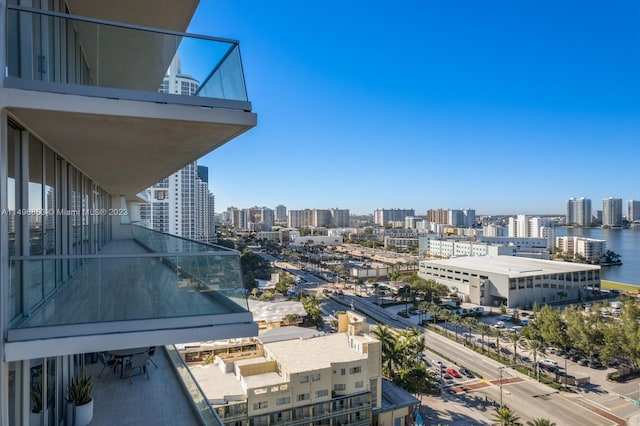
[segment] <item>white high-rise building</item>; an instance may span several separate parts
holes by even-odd
[[[640,221],[640,200],[628,200],[627,205],[627,211],[626,218],[629,222]]]
[[[286,223],[287,221],[287,210],[286,206],[282,205],[279,205],[275,207],[275,217],[274,219],[276,223]]]
[[[405,218],[409,216],[415,216],[415,209],[403,209],[395,208],[393,209],[376,209],[373,214],[375,223],[381,226],[386,226],[390,222],[404,222]]]
[[[141,206],[141,218],[150,228],[175,235],[204,242],[215,242],[215,224],[213,219],[214,211],[213,199],[208,186],[208,168],[193,162],[147,190],[150,200],[149,204]],[[199,88],[199,82],[190,76],[182,73],[180,56],[176,55],[172,61],[159,91],[163,93],[167,93],[185,96],[194,96]]]
[[[592,213],[591,200],[582,196],[580,199],[572,198],[568,199],[566,207],[566,218],[565,222],[567,225],[588,226],[592,224]]]
[[[622,199],[609,197],[603,200],[603,212],[602,225],[605,226],[618,227],[622,226]]]
[[[206,180],[208,175],[206,167],[199,166],[194,162],[154,185],[146,190],[150,203],[140,205],[140,213],[142,221],[151,229],[203,242],[215,242],[215,226],[211,227],[213,211],[212,198]]]
[[[515,237],[525,238],[530,237],[529,232],[529,219],[527,215],[521,214],[517,216],[516,223],[516,233]]]
[[[528,226],[529,228],[529,220],[527,215],[520,214],[515,217],[509,217],[508,224],[508,236],[513,238],[517,237],[521,238],[525,238],[529,237]]]

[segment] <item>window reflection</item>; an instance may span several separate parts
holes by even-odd
[[[26,219],[29,230],[29,254],[34,255],[43,255],[42,223],[43,201],[43,145],[36,139],[30,136],[28,148],[28,177],[29,175],[27,202],[27,212]],[[42,262],[30,262],[29,268],[24,271],[28,276],[30,285],[29,292],[29,296],[30,308],[35,306],[44,298],[43,287],[43,279]]]

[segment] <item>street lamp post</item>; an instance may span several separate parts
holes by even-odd
[[[499,367],[499,378],[500,382],[499,386],[500,390],[500,408],[503,408],[503,379],[503,370],[507,367],[505,366],[501,367]]]

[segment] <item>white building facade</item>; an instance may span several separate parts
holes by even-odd
[[[418,274],[422,278],[446,285],[452,290],[467,296],[472,303],[488,306],[529,307],[535,302],[541,304],[565,300],[577,300],[600,288],[600,267],[596,266],[508,256],[485,256],[481,257],[463,257],[444,260],[421,260]]]

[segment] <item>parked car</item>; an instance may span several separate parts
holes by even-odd
[[[584,358],[582,358],[577,361],[577,363],[578,365],[583,366],[587,366],[588,364],[588,360]]]
[[[553,360],[545,358],[543,359],[542,359],[538,362],[541,364],[557,367],[558,365],[558,363],[554,360]]]
[[[447,373],[444,373],[442,376],[444,380],[450,381],[453,380],[453,377]]]
[[[459,372],[465,376],[469,378],[473,378],[475,377],[471,371],[465,368],[460,368]]]
[[[433,364],[441,369],[443,369],[447,367],[440,361],[435,359],[431,361]]]
[[[460,375],[455,369],[451,368],[447,368],[446,371],[446,373],[455,378],[459,378],[461,377]]]
[[[588,367],[595,369],[599,369],[603,367],[603,365],[600,361],[594,360],[587,363]]]
[[[548,364],[539,363],[539,367],[542,369],[547,371],[551,373],[555,373],[558,369],[557,367],[552,365]]]

